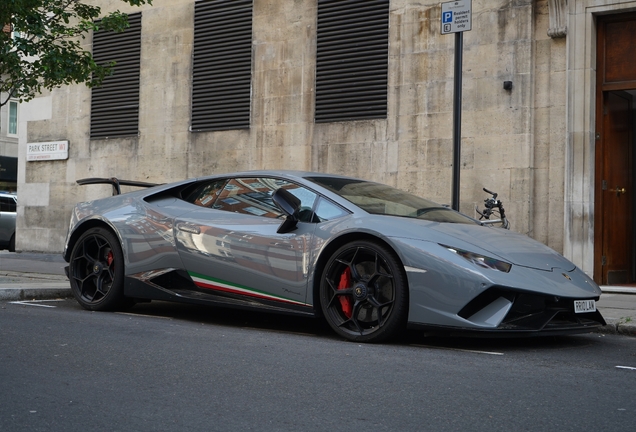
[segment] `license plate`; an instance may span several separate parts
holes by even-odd
[[[596,310],[595,300],[577,300],[579,301],[574,301],[574,309],[575,313],[582,313],[595,312]]]

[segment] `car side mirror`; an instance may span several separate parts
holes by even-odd
[[[285,215],[285,220],[278,228],[277,233],[282,234],[295,230],[298,223],[298,212],[300,209],[300,200],[285,189],[279,187],[271,198],[277,206],[282,210]]]
[[[298,220],[298,214],[301,203],[300,199],[295,196],[285,189],[279,188],[274,193],[272,197],[274,202],[282,211],[286,216],[285,221],[278,227],[277,233],[286,233],[296,229]]]

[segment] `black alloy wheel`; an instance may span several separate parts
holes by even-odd
[[[408,294],[403,267],[392,251],[377,243],[369,241],[355,241],[338,249],[329,260],[322,275],[320,291],[321,306],[326,319],[331,327],[340,335],[352,341],[371,342],[380,342],[394,336],[405,327],[407,316]]]
[[[125,298],[123,294],[124,266],[123,254],[118,240],[110,231],[104,228],[91,228],[82,235],[74,246],[69,264],[69,273],[72,291],[76,299],[84,309],[99,311],[116,309],[124,306]]]

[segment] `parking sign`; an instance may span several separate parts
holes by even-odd
[[[442,2],[441,17],[441,34],[462,32],[471,30],[472,26],[472,0],[459,0],[443,3]]]

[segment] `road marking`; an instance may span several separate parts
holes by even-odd
[[[173,318],[171,317],[155,315],[151,315],[135,313],[123,312],[113,312],[116,314],[133,316],[138,317],[142,317],[159,318],[171,320]]]
[[[25,300],[21,302],[31,303],[35,303],[52,302],[62,302],[67,300],[65,299],[49,299],[37,300],[33,299],[35,300]]]
[[[622,366],[616,366],[616,368],[620,369],[635,370],[636,372],[636,367]]]
[[[482,354],[503,356],[504,354],[505,353],[473,350],[459,349],[458,348],[440,347],[427,345],[413,344],[409,345],[411,346],[429,348],[433,349],[448,350],[464,352]]]
[[[56,308],[57,306],[48,305],[33,303],[33,301],[12,301],[14,302],[9,302],[9,303],[21,305],[33,306],[51,308]]]

